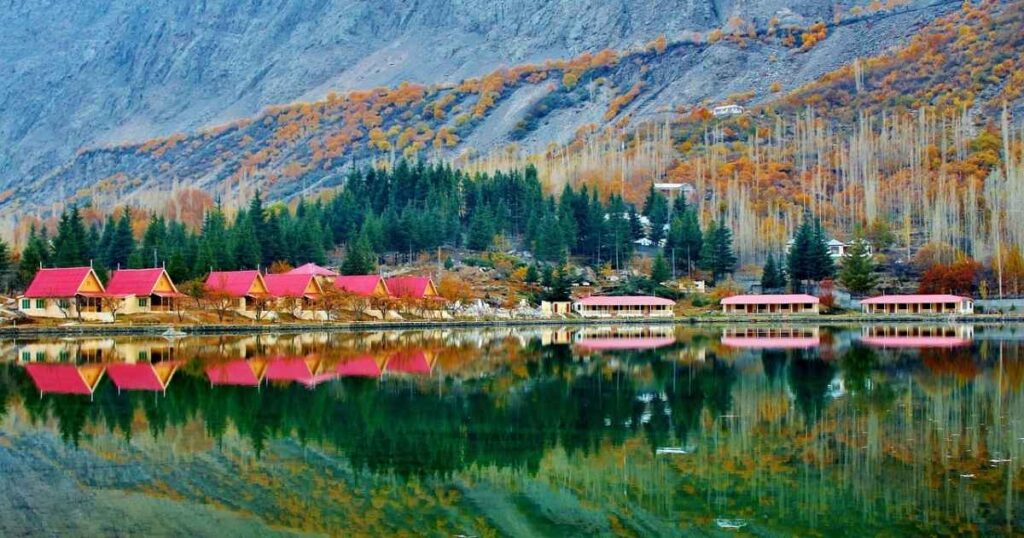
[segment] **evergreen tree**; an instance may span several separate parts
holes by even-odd
[[[129,260],[135,250],[135,242],[132,230],[130,212],[126,209],[117,221],[109,243],[107,246],[106,262],[107,268],[114,269],[118,267],[129,268]]]
[[[527,269],[524,277],[524,281],[529,284],[533,284],[537,283],[540,277],[536,264],[531,264]]]
[[[84,266],[89,264],[87,245],[87,232],[77,206],[72,206],[70,210],[63,213],[58,224],[58,232],[53,242],[54,264],[59,267],[65,267]]]
[[[808,280],[817,281],[834,276],[834,263],[828,249],[823,228],[819,221],[806,212],[794,238],[788,254],[787,264],[794,291],[801,291],[803,282]]]
[[[467,247],[472,250],[483,251],[489,249],[492,243],[495,235],[491,211],[486,207],[481,207],[474,211],[470,222],[467,240]]]
[[[34,224],[30,229],[25,248],[23,249],[18,268],[18,280],[20,285],[27,285],[32,279],[40,267],[46,266],[49,260],[48,245],[45,239],[45,232],[42,236],[37,232]]]
[[[651,279],[656,286],[671,279],[672,277],[671,269],[663,253],[660,250],[652,263],[651,274]]]
[[[342,274],[349,275],[364,275],[376,273],[376,255],[373,253],[369,239],[364,232],[348,246],[344,261],[341,267]]]
[[[249,217],[248,212],[240,211],[237,216],[231,234],[232,267],[236,269],[256,269],[262,262],[259,242],[252,221]]]
[[[558,268],[552,275],[550,288],[546,294],[546,300],[551,301],[566,301],[571,299],[571,280],[568,273],[568,268],[563,265]]]
[[[839,277],[840,282],[852,293],[859,294],[865,294],[876,286],[878,279],[874,272],[874,264],[871,256],[868,251],[868,243],[860,238],[856,238],[846,250],[843,257]]]
[[[711,274],[713,283],[726,274],[732,273],[738,260],[733,250],[732,232],[724,222],[711,221],[704,236],[700,258],[700,267]]]
[[[10,252],[8,244],[0,238],[0,290],[5,292],[9,290],[15,275],[11,265]]]
[[[657,191],[652,184],[642,213],[649,218],[651,228],[649,238],[653,242],[657,244],[666,236],[665,231],[666,224],[669,224],[669,207],[668,202],[664,195]]]
[[[784,288],[786,284],[785,275],[781,267],[777,263],[773,254],[769,254],[767,258],[766,263],[763,269],[761,283],[762,289],[766,291],[771,290],[776,290]]]

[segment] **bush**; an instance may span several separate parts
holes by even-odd
[[[698,308],[702,308],[711,305],[713,302],[709,296],[705,294],[701,293],[697,293],[692,295],[690,299],[692,306]]]

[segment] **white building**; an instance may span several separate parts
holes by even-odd
[[[743,114],[745,111],[744,107],[734,104],[717,106],[713,108],[712,113],[714,117],[723,117]]]

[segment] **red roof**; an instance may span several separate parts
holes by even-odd
[[[424,298],[427,290],[431,283],[430,277],[414,276],[399,276],[385,279],[385,283],[390,293],[393,297],[409,298]]]
[[[30,363],[25,365],[25,369],[40,392],[49,393],[91,395],[93,390],[86,382],[75,364],[60,364]]]
[[[163,391],[165,387],[152,363],[139,363],[133,364],[120,363],[107,365],[107,373],[118,389],[125,390]]]
[[[306,290],[310,283],[315,277],[311,274],[268,274],[263,277],[267,289],[271,296],[281,298],[285,297],[300,298],[307,295]]]
[[[266,378],[275,381],[295,381],[308,383],[313,381],[314,375],[309,366],[305,357],[278,357],[273,359],[268,363],[265,375]]]
[[[331,270],[320,266],[314,263],[307,263],[291,270],[284,274],[295,274],[308,275],[332,277],[340,276],[337,272]]]
[[[751,349],[809,349],[820,345],[820,338],[815,336],[813,337],[755,337],[733,336],[724,336],[721,340],[722,344],[732,348]]]
[[[425,374],[430,372],[431,367],[423,350],[398,351],[390,357],[386,365],[387,371],[392,371],[410,374]]]
[[[909,295],[887,295],[874,297],[860,301],[861,304],[924,304],[947,303],[957,303],[971,298],[947,294],[911,294]]]
[[[241,271],[215,271],[210,273],[205,281],[205,285],[209,290],[224,292],[233,297],[243,297],[251,295],[250,291],[255,280],[260,278],[260,273],[255,270],[243,270]]]
[[[161,268],[151,268],[147,269],[132,269],[114,270],[106,287],[107,294],[115,295],[126,295],[147,296],[153,294],[155,286],[165,271]]]
[[[215,385],[231,385],[254,386],[259,385],[260,381],[249,362],[243,359],[239,359],[225,363],[206,367],[206,374],[211,383]]]
[[[588,306],[674,306],[675,302],[669,299],[652,296],[591,296],[576,300],[577,304]]]
[[[364,355],[340,363],[335,367],[335,371],[338,376],[361,377],[378,377],[381,373],[381,369],[376,360],[371,355]]]
[[[379,282],[383,280],[379,275],[349,275],[337,277],[334,281],[335,288],[341,291],[361,296],[368,297],[373,295]],[[385,284],[385,290],[389,289]]]
[[[631,337],[629,338],[585,338],[578,341],[576,345],[586,350],[598,351],[613,350],[632,350],[653,349],[671,345],[675,343],[675,339],[671,337]]]
[[[817,297],[805,294],[764,294],[762,295],[738,295],[729,297],[722,299],[721,304],[725,305],[744,304],[764,305],[795,304],[817,304],[821,301]]]
[[[55,268],[39,269],[25,293],[26,298],[66,298],[75,296],[83,283],[92,271],[92,267],[75,267],[71,268]]]
[[[885,348],[950,348],[971,345],[971,339],[951,336],[919,336],[911,337],[889,336],[870,336],[861,338],[862,342],[868,345]]]

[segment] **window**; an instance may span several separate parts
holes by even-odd
[[[58,302],[58,306],[62,309],[69,309],[71,305],[70,301],[67,299],[59,299]]]
[[[70,359],[70,355],[69,351],[65,350],[61,350],[58,354],[58,359],[62,361],[66,361]]]
[[[139,297],[137,300],[138,305],[141,309],[142,308],[148,307],[148,303],[149,301],[148,297]]]
[[[35,354],[36,361],[43,361],[45,358],[45,352],[41,351],[37,351]]]
[[[147,360],[148,356],[146,351],[139,351],[138,354],[138,360],[143,361]]]
[[[36,308],[39,309],[44,309],[45,307],[45,299],[36,299]]]
[[[32,355],[30,351],[22,351],[21,353],[21,357],[22,361],[26,361],[26,362],[31,360]]]
[[[22,299],[21,303],[21,307],[23,310],[26,309],[30,309],[31,307],[31,300],[29,299]]]

